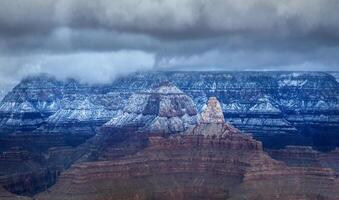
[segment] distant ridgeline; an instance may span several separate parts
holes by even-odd
[[[74,80],[60,81],[45,75],[25,79],[6,95],[0,104],[0,148],[5,148],[9,141],[21,143],[15,138],[50,136],[56,139],[51,142],[72,145],[80,144],[83,138],[87,138],[95,134],[101,126],[122,113],[132,94],[145,92],[164,82],[170,82],[193,99],[199,113],[211,96],[216,96],[220,101],[225,120],[246,133],[252,133],[256,139],[263,141],[264,146],[270,148],[279,148],[285,145],[312,145],[320,149],[327,150],[339,145],[339,84],[334,77],[328,73],[318,72],[146,72],[133,74],[115,80],[112,84],[102,85],[92,85],[82,84]]]

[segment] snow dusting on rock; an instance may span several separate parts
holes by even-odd
[[[192,99],[175,86],[167,82],[155,88],[146,92],[137,93],[131,96],[123,112],[117,115],[104,125],[104,127],[123,128],[133,127],[142,132],[146,132],[163,133],[168,134],[181,132],[198,123],[198,114]]]

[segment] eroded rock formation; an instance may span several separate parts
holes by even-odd
[[[203,112],[201,114],[201,123],[217,123],[215,124],[221,123],[221,124],[225,123],[223,112],[219,102],[216,97],[210,97],[206,106],[206,107],[203,108]]]
[[[287,145],[310,145],[325,149],[330,149],[339,146],[338,131],[339,124],[338,99],[339,84],[334,77],[326,73],[316,72],[146,72],[138,73],[116,79],[113,83],[106,85],[89,85],[80,83],[74,80],[59,81],[47,76],[38,76],[25,79],[6,95],[0,103],[0,135],[11,133],[22,130],[17,134],[25,134],[29,131],[40,129],[36,134],[52,133],[56,134],[83,133],[93,135],[98,127],[122,112],[132,94],[144,91],[164,81],[170,81],[192,98],[199,112],[210,96],[216,96],[219,100],[226,120],[244,132],[252,133],[255,138],[263,142],[266,147],[275,148]],[[0,140],[0,147],[4,144]]]
[[[185,94],[175,86],[166,81],[159,86],[149,91],[135,94],[131,96],[128,103],[122,112],[104,125],[103,130],[112,131],[119,129],[131,129],[136,132],[151,133],[158,133],[171,134],[185,131],[190,127],[198,123],[199,118],[194,103],[190,97]]]
[[[40,200],[77,199],[105,200],[112,199],[220,199],[260,199],[267,200],[276,199],[287,200],[308,199],[312,200],[325,199],[335,200],[339,198],[339,183],[334,170],[328,168],[314,167],[292,167],[273,159],[263,151],[261,143],[255,140],[250,136],[242,134],[236,129],[223,122],[218,121],[220,113],[209,115],[209,119],[203,123],[199,124],[183,133],[170,135],[169,137],[151,136],[147,147],[135,154],[108,161],[88,162],[76,164],[69,170],[62,174],[58,182],[47,192],[40,194],[36,198]],[[206,112],[219,109],[212,108],[218,104],[208,103]],[[212,98],[212,102],[217,100]]]

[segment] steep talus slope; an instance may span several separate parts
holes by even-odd
[[[80,199],[106,199],[230,199],[281,199],[288,200],[307,199],[311,200],[322,199],[334,200],[339,198],[338,181],[333,170],[327,168],[313,167],[288,167],[283,163],[272,159],[263,151],[261,143],[242,133],[231,125],[220,120],[223,113],[213,113],[219,110],[219,104],[214,97],[210,99],[202,114],[203,118],[199,124],[189,129],[183,133],[171,135],[168,137],[150,136],[147,147],[135,154],[109,161],[89,162],[76,164],[69,170],[62,174],[58,182],[49,191],[37,195],[35,199],[69,199],[73,200]]]

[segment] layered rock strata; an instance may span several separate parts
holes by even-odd
[[[136,154],[109,161],[80,163],[63,173],[56,185],[51,188],[49,192],[44,192],[35,198],[40,199],[92,199],[191,199],[285,199],[311,199],[309,200],[328,199],[334,200],[339,198],[339,183],[334,171],[328,168],[312,167],[289,167],[281,162],[274,160],[263,151],[261,143],[249,136],[242,134],[236,129],[226,123],[215,123],[218,118],[204,118],[205,123],[201,123],[181,134],[173,134],[166,138],[159,136],[151,136],[147,147]],[[216,111],[215,103],[216,99],[211,98],[203,114],[210,116],[221,116],[222,112],[215,115],[210,115],[211,110]]]
[[[97,127],[120,113],[126,105],[130,96],[134,93],[143,91],[165,81],[170,81],[191,97],[200,111],[210,96],[217,96],[221,103],[221,107],[224,113],[225,120],[244,132],[253,133],[256,139],[263,141],[266,147],[275,148],[286,145],[310,145],[325,149],[333,148],[339,144],[338,137],[339,117],[338,108],[338,96],[339,84],[334,77],[327,73],[315,72],[148,72],[144,73],[137,73],[116,79],[112,84],[104,85],[86,85],[73,80],[59,81],[46,76],[32,77],[24,80],[5,96],[0,105],[0,133],[4,134],[20,130],[24,131],[33,130],[44,125],[45,129],[37,134],[48,132],[83,132],[87,133],[95,131]]]
[[[113,131],[118,129],[123,130],[131,129],[139,133],[147,133],[172,134],[184,131],[198,123],[199,118],[194,103],[190,97],[185,94],[175,86],[166,81],[159,86],[149,91],[135,94],[130,97],[128,103],[125,107],[122,113],[119,114],[105,124],[102,129],[105,131]]]

